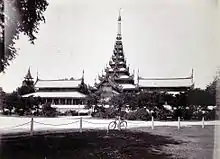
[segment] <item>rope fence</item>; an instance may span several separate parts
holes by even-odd
[[[31,122],[30,121],[22,124],[21,124],[10,127],[3,128],[8,130],[18,128],[22,126],[30,124]]]
[[[71,123],[60,124],[54,125],[56,124],[51,124],[45,123],[34,121],[34,123],[35,123],[48,126],[57,126],[70,125],[76,123],[80,122],[79,121],[69,122]]]
[[[11,130],[18,128],[22,128],[22,126],[29,125],[30,131],[30,135],[33,135],[35,126],[35,124],[39,124],[41,125],[57,127],[60,126],[70,125],[79,123],[78,128],[79,128],[79,132],[83,133],[83,123],[86,123],[94,125],[106,125],[107,133],[109,132],[109,124],[114,121],[116,122],[114,123],[118,123],[115,121],[119,121],[119,123],[117,126],[119,130],[120,130],[121,125],[120,125],[123,120],[113,120],[108,122],[102,123],[104,122],[93,122],[86,120],[81,117],[77,119],[75,118],[74,117],[74,121],[68,123],[58,124],[53,124],[36,121],[35,121],[33,117],[32,117],[30,121],[22,124],[17,125],[10,127],[4,128],[2,129]],[[124,120],[128,125],[125,126],[130,126],[135,125],[135,126],[146,125],[147,127],[147,122],[150,127],[149,122],[151,122],[151,128],[152,130],[155,129],[155,123],[154,118],[152,115],[151,121],[142,121],[138,123],[139,122]],[[174,121],[174,123],[177,123],[174,126],[176,125],[178,130],[180,130],[181,126],[181,120],[179,116],[177,121]],[[201,123],[201,127],[204,128],[205,126],[205,121],[203,116]],[[96,128],[98,128],[97,126]],[[85,127],[84,128],[85,130]]]

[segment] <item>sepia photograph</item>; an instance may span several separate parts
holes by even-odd
[[[144,159],[220,159],[220,16],[220,3],[216,0],[73,0],[0,0],[0,7],[0,149],[0,159]]]

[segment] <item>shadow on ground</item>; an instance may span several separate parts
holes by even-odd
[[[3,137],[1,143],[1,148],[0,159],[12,159],[16,158],[27,159],[68,159],[72,158],[77,159],[118,159],[116,158],[125,159],[165,159],[172,158],[171,154],[166,154],[162,151],[162,147],[168,145],[177,145],[181,142],[177,142],[172,139],[171,138],[152,134],[145,132],[123,131],[113,131],[106,135],[106,131],[99,130],[101,131],[88,131],[81,133],[76,132],[66,133],[61,133],[46,135],[37,135],[30,137],[29,136],[12,138]]]

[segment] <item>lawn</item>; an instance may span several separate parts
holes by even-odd
[[[169,138],[151,134],[143,132],[123,131],[113,131],[106,135],[106,131],[101,130],[97,131],[88,131],[81,133],[77,132],[69,133],[60,133],[49,135],[38,135],[31,137],[27,137],[7,138],[3,137],[1,144],[1,152],[0,159],[12,159],[16,158],[27,159],[46,159],[59,159],[63,158],[68,159],[72,158],[77,159],[101,159],[99,158],[108,159],[113,159],[120,158],[127,159],[132,158],[136,159],[145,158],[163,159],[169,158],[170,155],[163,153],[160,149],[163,145],[168,144],[179,144],[179,143]]]
[[[157,127],[153,130],[150,128],[145,127],[141,128],[131,128],[130,130],[122,131],[110,131],[108,135],[106,135],[106,131],[102,130],[98,130],[84,131],[83,133],[75,132],[64,132],[50,133],[42,135],[38,134],[33,136],[7,138],[9,137],[2,135],[0,159],[12,159],[16,158],[27,159],[73,159],[114,159],[118,158],[123,159],[158,159],[181,158],[211,159],[214,146],[214,126],[207,126],[202,129],[201,126],[194,126],[190,127],[182,127],[179,131],[174,127]]]

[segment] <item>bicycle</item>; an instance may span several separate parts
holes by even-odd
[[[116,127],[116,125],[119,130],[122,129],[126,129],[127,127],[127,122],[126,121],[122,119],[123,120],[119,119],[116,118],[115,120],[109,123],[108,128],[110,130],[114,130]]]

